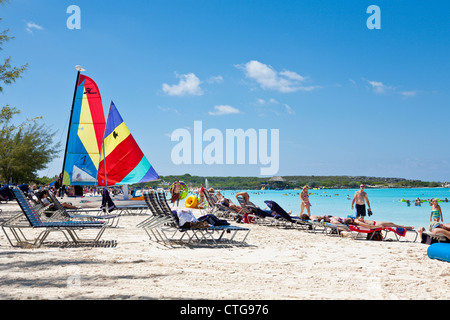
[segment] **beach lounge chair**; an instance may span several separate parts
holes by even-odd
[[[175,214],[171,211],[164,193],[159,193],[158,196],[152,192],[146,194],[147,199],[154,216],[139,224],[138,227],[144,228],[149,235],[149,230],[155,237],[156,241],[172,246],[173,243],[182,243],[188,245],[193,245],[198,246],[202,244],[217,246],[225,243],[244,244],[250,229],[232,226],[211,226],[203,228],[190,228],[180,227]],[[239,231],[246,231],[244,238],[240,241],[236,241],[236,236]],[[230,239],[225,236],[230,234]]]
[[[120,217],[119,215],[115,215],[107,214],[101,210],[91,209],[93,210],[68,210],[61,204],[57,198],[53,193],[49,191],[48,193],[51,201],[55,207],[56,210],[50,219],[55,220],[77,220],[100,221],[107,221],[109,227],[117,227]],[[87,215],[81,213],[87,213],[90,212],[96,212],[100,213],[96,215]]]
[[[450,243],[450,239],[448,239],[445,235],[441,234],[435,234],[426,230],[422,232],[422,237],[423,237],[421,241],[422,243],[430,245],[434,243]]]
[[[148,208],[147,204],[136,204],[130,205],[131,204],[122,205],[116,205],[111,198],[108,189],[104,188],[102,192],[102,204],[100,208],[105,212],[109,213],[113,211],[116,211],[118,215],[123,215],[127,214],[132,215],[140,215],[147,212]]]
[[[200,229],[202,233],[200,238],[196,236],[194,237],[201,243],[203,239],[205,240],[211,238],[213,243],[219,244],[226,243],[232,244],[243,245],[247,237],[250,232],[249,228],[242,227],[230,225],[215,225],[209,227],[206,229]],[[158,195],[159,204],[166,213],[171,212],[164,192],[159,192]],[[240,240],[236,239],[238,234],[242,234],[243,236]],[[219,236],[214,239],[214,235]]]
[[[242,216],[243,212],[241,211],[236,211],[222,204],[220,204],[216,196],[208,192],[204,192],[204,195],[208,205],[207,209],[207,213],[214,214],[220,217],[229,218],[231,218],[235,219]]]
[[[384,227],[383,230],[385,232],[384,239],[386,239],[388,234],[391,233],[392,233],[397,241],[401,241],[401,239],[406,239],[406,236],[408,233],[413,234],[414,238],[413,242],[416,242],[419,234],[418,233],[416,230],[412,229],[413,230],[403,228],[395,227]]]
[[[246,215],[249,222],[260,224],[277,224],[279,221],[272,215],[272,211],[264,210],[261,209],[252,203],[247,203],[244,198],[243,196],[237,196],[237,199],[241,207],[247,211],[248,213],[244,214],[244,216]]]
[[[271,210],[276,213],[275,220],[276,218],[279,222],[278,226],[279,225],[283,226],[299,228],[305,230],[310,230],[314,231],[315,229],[313,224],[308,222],[308,221],[300,219],[299,217],[291,216],[280,206],[276,202],[266,200],[268,201],[264,201]]]
[[[70,220],[43,222],[32,206],[30,204],[20,189],[14,187],[12,190],[19,205],[22,212],[2,224],[2,229],[11,246],[41,247],[51,232],[62,232],[68,243],[77,244],[98,244],[107,226],[103,221],[74,221]],[[81,239],[77,233],[84,230],[95,230],[97,234],[92,238]],[[33,239],[28,239],[24,232],[26,229],[41,230],[37,237]],[[8,233],[9,231],[12,235],[12,238]],[[15,242],[12,241],[14,237]]]
[[[153,236],[157,242],[164,242],[165,238],[163,236],[159,231],[159,227],[166,224],[174,227],[178,226],[174,222],[173,218],[166,214],[157,203],[156,197],[153,191],[148,192],[144,192],[144,199],[152,215],[141,222],[136,227],[141,228],[147,233],[151,241],[153,234]]]

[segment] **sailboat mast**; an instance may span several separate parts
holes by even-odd
[[[65,147],[63,164],[62,171],[63,177],[64,175],[65,167],[67,152],[70,134],[72,120],[73,116],[74,106],[75,105],[77,89],[80,76],[81,72],[81,70],[78,70],[77,73],[76,83],[75,86],[73,99],[70,116],[68,131],[66,142],[66,147]]]

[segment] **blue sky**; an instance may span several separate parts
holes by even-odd
[[[185,128],[193,134],[194,121],[202,121],[204,130],[217,129],[225,135],[226,129],[279,129],[279,175],[359,175],[416,179],[431,181],[450,181],[450,155],[448,125],[450,118],[449,103],[450,3],[446,1],[353,1],[185,0],[86,1],[40,0],[12,0],[0,8],[0,30],[8,28],[16,39],[8,43],[0,53],[0,58],[12,56],[14,65],[29,63],[29,69],[16,84],[6,87],[0,98],[0,105],[10,104],[21,109],[23,118],[43,115],[45,123],[58,132],[55,138],[64,145],[76,74],[74,65],[82,65],[100,87],[106,115],[112,99],[147,157],[160,175],[179,174],[230,176],[259,176],[261,165],[175,165],[171,158],[172,149],[178,144],[169,138],[174,130]],[[366,25],[369,5],[378,5],[381,13],[381,30],[369,30]],[[81,30],[69,30],[65,23],[70,16],[66,11],[71,4],[81,8]],[[62,168],[62,154],[41,175],[56,175]]]

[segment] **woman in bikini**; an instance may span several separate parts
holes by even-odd
[[[368,220],[361,221],[357,219],[350,219],[348,220],[352,220],[350,224],[352,224],[371,229],[383,227],[402,228],[409,230],[413,230],[414,228],[415,227],[398,225],[397,224],[390,222],[379,222]]]
[[[305,208],[306,208],[309,217],[311,215],[310,213],[310,209],[311,205],[309,201],[309,186],[305,185],[307,186],[304,186],[302,191],[300,195],[301,201],[301,209],[300,216],[302,215]]]

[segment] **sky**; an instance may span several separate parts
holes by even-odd
[[[56,132],[54,139],[65,146],[76,75],[75,65],[81,65],[100,88],[106,116],[113,100],[132,134],[159,175],[246,176],[338,175],[392,177],[430,181],[450,181],[449,111],[450,1],[356,0],[337,1],[211,0],[136,0],[132,1],[80,0],[11,0],[0,6],[0,30],[8,29],[14,39],[3,46],[0,59],[11,56],[13,66],[29,63],[29,68],[14,85],[6,86],[0,96],[0,106],[9,104],[23,111],[16,121],[35,116],[43,116],[43,122]],[[227,130],[255,131],[257,138],[243,147],[247,157],[240,164],[225,161],[233,156],[226,147]],[[186,133],[190,134],[191,160],[178,163],[173,154],[187,143]],[[194,150],[208,151],[213,141],[216,148],[214,155],[219,161],[209,164],[205,155],[195,165]],[[39,174],[53,177],[61,171],[64,151],[61,155]],[[71,4],[80,7],[80,29],[68,29],[74,11],[66,11]],[[204,132],[215,133],[210,142],[196,133],[196,126],[200,122]],[[261,146],[264,142],[272,153],[269,164]],[[174,140],[173,132],[184,132],[184,140]],[[368,24],[378,22],[381,29],[369,28]],[[367,11],[371,5],[377,5],[378,11]],[[275,130],[279,137],[270,138]],[[261,169],[270,167],[269,174]],[[217,152],[223,144],[223,154]]]

